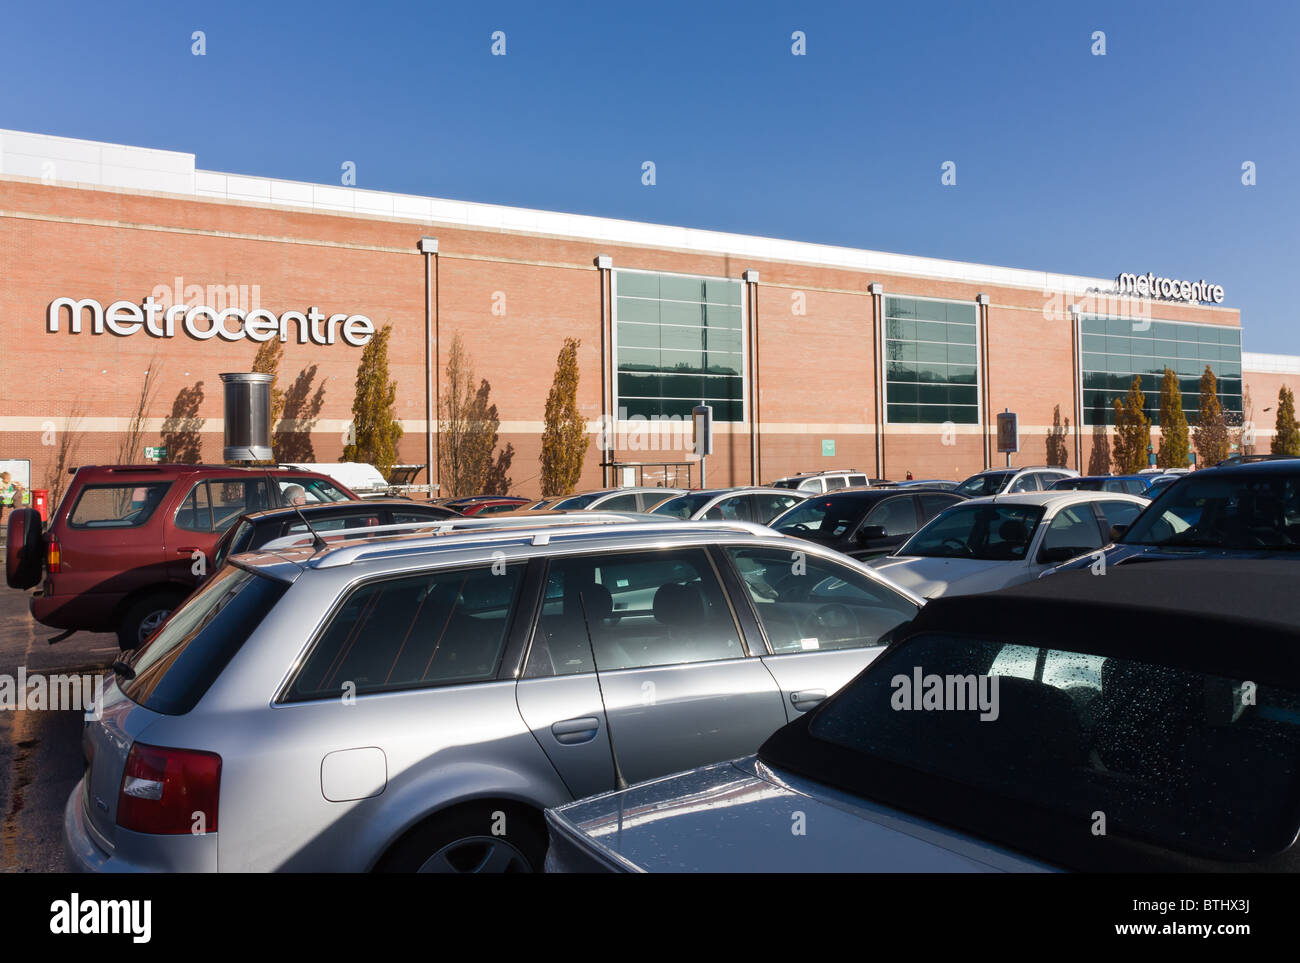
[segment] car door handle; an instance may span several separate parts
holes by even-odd
[[[552,734],[561,745],[575,745],[591,741],[597,735],[599,728],[599,720],[595,717],[581,717],[554,723],[551,727]]]
[[[808,689],[791,692],[790,697],[791,702],[798,710],[805,711],[826,699],[826,691],[821,689]]]
[[[195,552],[201,550],[196,546],[191,546],[189,547],[179,547],[174,550],[177,555],[191,555]]]

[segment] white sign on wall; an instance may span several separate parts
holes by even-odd
[[[178,327],[191,338],[202,341],[218,338],[230,342],[245,340],[264,342],[277,338],[283,343],[288,343],[292,330],[296,327],[298,344],[333,345],[340,338],[349,345],[362,348],[375,334],[374,323],[365,315],[338,313],[326,315],[313,305],[305,312],[287,311],[278,315],[266,309],[217,308],[202,304],[191,306],[184,304],[162,305],[151,294],[139,304],[124,300],[114,301],[106,307],[94,299],[55,298],[49,305],[47,315],[47,332],[57,333],[66,319],[68,333],[80,334],[87,325],[93,335],[111,334],[123,338],[144,331],[152,337],[173,338]]]

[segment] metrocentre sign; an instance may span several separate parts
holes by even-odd
[[[266,309],[215,308],[207,305],[159,304],[151,294],[139,304],[123,300],[113,302],[106,307],[94,299],[55,298],[48,306],[47,332],[56,333],[66,317],[70,334],[81,334],[87,314],[91,333],[97,335],[108,333],[125,338],[142,330],[157,338],[175,337],[178,322],[184,334],[201,342],[217,338],[231,343],[245,339],[265,343],[277,337],[283,343],[288,343],[292,328],[297,326],[297,342],[301,344],[333,345],[339,337],[350,346],[361,347],[368,343],[376,332],[373,322],[364,315],[338,313],[327,316],[312,305],[307,312],[287,311],[278,315]]]
[[[1222,286],[1211,284],[1203,280],[1196,282],[1158,277],[1150,273],[1146,275],[1139,275],[1131,273],[1121,273],[1117,278],[1118,294],[1129,295],[1195,303],[1205,302],[1222,303],[1224,299],[1224,290]]]

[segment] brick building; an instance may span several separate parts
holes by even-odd
[[[402,461],[424,464],[430,433],[426,388],[439,392],[451,337],[459,333],[501,416],[501,448],[512,444],[514,491],[537,495],[544,404],[566,336],[580,337],[581,412],[592,421],[583,488],[687,469],[693,404],[711,403],[717,422],[708,482],[763,482],[800,470],[850,466],[881,477],[958,478],[1000,463],[993,416],[1019,414],[1021,464],[1041,464],[1054,431],[1070,465],[1094,469],[1112,399],[1147,372],[1149,408],[1164,364],[1175,368],[1194,412],[1197,380],[1207,363],[1218,375],[1225,408],[1242,413],[1245,385],[1266,451],[1279,384],[1300,381],[1300,358],[1242,354],[1240,315],[1212,283],[1127,275],[1101,279],[196,170],[194,155],[0,131],[0,459],[31,458],[33,485],[48,485],[62,432],[76,436],[76,463],[114,462],[150,369],[158,375],[141,442],[219,462],[223,443],[220,373],[249,369],[259,342],[285,341],[278,385],[290,392],[280,436],[284,460],[338,461],[349,425],[358,360],[371,331],[391,324],[390,373],[396,381]]]

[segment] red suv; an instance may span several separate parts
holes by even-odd
[[[122,650],[137,648],[204,577],[221,535],[244,514],[295,503],[308,504],[355,499],[356,495],[325,475],[291,469],[167,464],[83,467],[78,470],[43,534],[35,511],[14,512],[9,522],[6,573],[10,587],[27,589],[37,584],[44,569],[44,586],[29,602],[34,618],[47,626],[71,631],[116,631]]]

